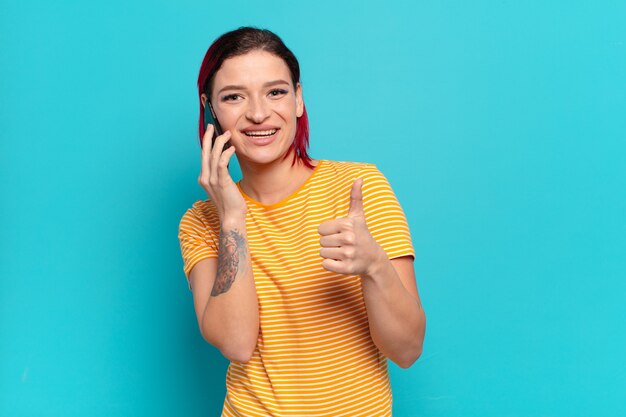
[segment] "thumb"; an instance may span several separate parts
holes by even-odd
[[[364,216],[363,206],[362,191],[362,187],[363,181],[360,177],[354,181],[351,189],[350,200],[350,204],[348,213],[348,217]]]

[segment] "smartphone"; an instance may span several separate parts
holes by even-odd
[[[212,124],[214,127],[214,132],[212,140],[212,144],[214,144],[217,137],[218,136],[223,134],[223,131],[216,117],[210,101],[207,100],[204,109],[204,113],[205,131],[208,126],[208,124]],[[223,150],[226,150],[230,145],[230,141],[225,143]]]

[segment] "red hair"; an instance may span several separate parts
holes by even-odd
[[[300,74],[299,65],[295,55],[291,52],[277,35],[268,30],[249,27],[243,27],[224,34],[214,41],[207,51],[201,65],[198,77],[198,92],[200,103],[199,128],[199,137],[201,146],[205,131],[204,110],[201,98],[203,93],[210,97],[212,90],[215,73],[219,70],[225,60],[232,57],[242,55],[254,50],[263,50],[271,53],[282,59],[289,69],[294,87],[300,82]],[[308,168],[313,168],[310,157],[307,152],[309,144],[309,127],[306,109],[303,104],[303,114],[297,120],[295,136],[291,149],[293,153],[293,165],[299,158]]]

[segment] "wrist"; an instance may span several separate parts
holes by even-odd
[[[220,223],[222,229],[234,229],[232,228],[240,229],[245,231],[246,227],[246,222],[245,215],[241,216],[233,215],[232,214],[227,216],[223,216]]]
[[[378,245],[378,247],[374,259],[367,267],[364,273],[361,274],[362,278],[375,280],[379,277],[384,276],[387,268],[392,265],[385,251]]]

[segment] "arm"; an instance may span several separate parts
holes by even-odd
[[[361,274],[362,287],[368,316],[370,332],[372,339],[381,352],[401,367],[408,368],[418,359],[421,353],[425,332],[426,318],[418,294],[413,266],[413,259],[409,257],[401,257],[389,261],[381,247],[382,254],[379,261],[373,263],[370,272]]]
[[[347,217],[326,221],[319,227],[321,250],[320,254],[324,259],[322,264],[325,269],[335,272],[360,276],[372,339],[380,351],[401,367],[407,368],[420,357],[425,331],[425,317],[417,291],[412,256],[402,256],[391,261],[384,250],[372,236],[366,223],[361,186],[363,181],[358,179],[352,185],[350,207]]]
[[[259,318],[258,303],[247,244],[245,221],[235,222],[222,223],[219,242],[219,258],[204,259],[194,266],[190,274],[190,283],[193,291],[194,305],[201,334],[207,342],[217,347],[224,356],[230,360],[240,362],[248,362],[256,346],[259,330]]]
[[[220,221],[220,232],[217,259],[205,259],[197,263],[190,272],[190,285],[193,291],[195,309],[201,333],[206,340],[218,348],[227,359],[239,362],[247,362],[255,349],[259,332],[259,318],[258,301],[252,272],[245,221],[247,209],[245,202],[228,172],[228,162],[236,150],[233,146],[223,152],[224,143],[230,138],[229,130],[218,137],[212,145],[213,126],[209,125],[203,139],[202,162],[202,169],[198,180],[216,206]]]

